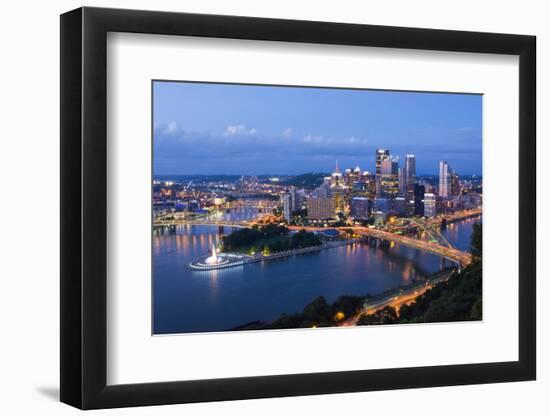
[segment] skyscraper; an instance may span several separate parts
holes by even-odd
[[[387,157],[389,158],[381,160],[380,173],[380,184],[378,196],[385,198],[394,198],[398,195],[399,191],[398,171],[399,165],[399,161],[397,157],[395,158]]]
[[[450,194],[450,169],[448,163],[445,161],[440,161],[439,174],[439,197],[447,198]]]
[[[323,196],[324,193],[319,193],[319,195],[312,195],[307,201],[308,218],[313,219],[322,220],[326,219],[333,218],[335,210],[333,198],[327,196]]]
[[[297,192],[295,187],[291,186],[289,191],[290,199],[290,208],[291,214],[299,209],[299,204],[298,199]]]
[[[388,176],[392,174],[392,169],[393,167],[392,160],[389,158],[385,159],[383,159],[380,164],[380,170],[379,174],[382,176]]]
[[[375,157],[375,175],[376,195],[380,196],[382,191],[381,188],[381,183],[382,169],[383,161],[389,160],[390,158],[389,150],[385,149],[377,149]]]
[[[400,216],[404,216],[406,213],[406,204],[405,197],[396,197],[393,201],[393,210],[396,214]]]
[[[414,215],[419,216],[423,216],[424,214],[424,199],[425,189],[424,185],[416,184],[414,184],[413,192],[414,196],[414,209],[413,211]]]
[[[459,177],[456,171],[452,170],[450,176],[450,195],[455,196],[461,195],[460,194],[460,186]]]
[[[371,201],[366,197],[357,196],[352,198],[350,202],[350,215],[355,219],[366,219],[369,217],[371,209]]]
[[[330,189],[333,200],[334,210],[334,214],[343,213],[343,215],[346,211],[345,196],[345,191],[343,187],[339,186],[336,186]]]
[[[431,193],[425,193],[424,196],[424,216],[428,217],[432,217],[436,215],[436,198],[435,194]]]
[[[339,169],[338,163],[337,159],[336,161],[335,172],[332,173],[331,178],[331,185],[332,187],[344,185],[344,181],[343,176]]]
[[[376,152],[376,172],[375,170],[376,175],[380,175],[381,171],[382,161],[390,158],[390,155],[389,150],[385,149],[377,149]]]
[[[405,168],[401,166],[398,170],[399,193],[399,194],[403,196],[406,196],[407,186],[405,171]]]
[[[291,195],[289,194],[285,194],[282,196],[283,202],[283,214],[285,221],[290,222],[292,215],[291,200]]]
[[[404,175],[406,186],[407,191],[412,191],[414,183],[416,180],[416,170],[415,155],[411,154],[407,154],[405,158],[404,171]]]

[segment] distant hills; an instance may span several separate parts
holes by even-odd
[[[281,181],[280,184],[285,185],[290,185],[294,186],[298,188],[303,188],[312,189],[317,187],[321,185],[324,177],[328,176],[331,174],[323,173],[306,173],[300,175],[294,176],[285,180]]]
[[[294,176],[286,175],[272,176],[274,175],[257,175],[258,179],[262,182],[270,182],[271,178],[278,178],[277,184],[284,185],[293,186],[300,188],[312,189],[317,187],[322,184],[323,178],[331,174],[323,173],[317,173],[311,172]],[[154,175],[154,178],[163,181],[169,180],[183,183],[191,181],[197,182],[214,181],[220,181],[237,182],[241,177],[241,175],[220,175],[216,174],[212,175],[185,175],[175,174],[173,175]]]

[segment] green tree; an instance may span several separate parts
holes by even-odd
[[[330,315],[331,310],[326,300],[323,296],[319,296],[306,306],[303,311],[302,315],[305,320],[312,322],[319,323],[323,322],[330,321]]]
[[[473,256],[477,258],[482,258],[482,223],[474,223],[473,228],[471,239],[471,246],[470,250]]]
[[[332,305],[332,314],[333,318],[337,313],[343,313],[345,317],[349,317],[357,313],[362,307],[364,303],[365,297],[344,295],[338,298]]]
[[[358,319],[357,325],[368,325],[389,324],[393,324],[398,323],[398,316],[396,311],[394,307],[390,306],[387,306],[382,309],[378,310],[372,314],[364,314]]]

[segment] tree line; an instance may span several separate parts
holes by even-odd
[[[482,224],[476,223],[473,228],[470,251],[473,256],[473,262],[459,273],[455,272],[446,282],[438,283],[417,298],[410,305],[403,305],[398,309],[391,306],[387,306],[371,314],[364,314],[360,316],[357,325],[399,324],[482,320]],[[311,302],[300,312],[290,314],[284,313],[271,323],[258,322],[242,329],[282,329],[320,327],[333,327],[345,319],[359,314],[369,296],[355,296],[345,295],[340,297],[330,305],[323,296],[318,297]]]
[[[239,251],[245,249],[254,249],[254,251],[260,251],[279,252],[317,246],[322,244],[321,239],[314,233],[301,230],[294,234],[290,234],[289,229],[283,226],[272,224],[264,226],[258,226],[256,225],[251,228],[240,229],[228,235],[223,237],[223,251]]]
[[[415,299],[412,303],[403,305],[398,310],[393,307],[388,306],[371,314],[364,314],[359,318],[358,325],[389,324],[423,323],[480,320],[482,319],[482,227],[481,223],[476,223],[473,228],[470,251],[473,256],[473,262],[459,273],[455,273],[445,282],[439,283]]]

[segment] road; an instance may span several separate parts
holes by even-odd
[[[351,230],[358,234],[383,240],[396,242],[403,245],[438,255],[457,263],[462,267],[469,265],[472,260],[471,254],[440,243],[416,239],[392,232],[375,228],[352,225],[354,226],[337,227],[334,229],[343,230]],[[216,220],[209,218],[191,219],[156,220],[154,226],[171,226],[179,224],[194,224],[245,228],[250,227],[271,218],[272,214],[267,214],[263,218],[254,220],[241,221]],[[463,211],[447,216],[440,216],[428,221],[432,226],[439,224],[445,219],[449,222],[454,222],[463,219],[480,215],[481,209]],[[311,226],[286,226],[291,230],[321,231],[326,228]]]
[[[405,304],[409,304],[435,285],[441,282],[447,281],[454,272],[454,270],[439,274],[434,278],[424,283],[420,283],[407,289],[398,289],[381,298],[369,303],[357,314],[342,321],[339,325],[344,327],[355,326],[361,315],[366,314],[372,314],[381,309],[390,306],[397,309]]]
[[[472,262],[472,257],[470,253],[462,251],[435,243],[416,239],[374,228],[359,226],[348,226],[344,227],[336,227],[335,229],[344,231],[349,230],[362,235],[388,241],[393,241],[412,248],[429,252],[443,257],[459,264],[463,267],[468,265]],[[319,231],[325,229],[320,227],[302,226],[288,226],[289,229],[294,230]]]

